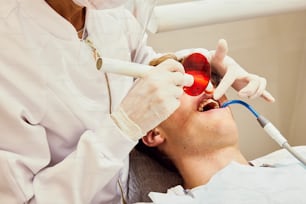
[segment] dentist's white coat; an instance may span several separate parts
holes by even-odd
[[[109,110],[109,98],[106,79],[103,73],[96,70],[91,48],[86,44],[78,39],[75,29],[48,6],[44,0],[2,0],[0,6],[0,140],[0,197],[1,203],[10,204],[18,203],[57,204],[79,204],[98,203],[113,204],[120,203],[120,190],[117,182],[121,180],[122,188],[126,184],[128,163],[127,158],[129,152],[137,142],[129,138],[118,129],[110,117]],[[139,40],[142,36],[142,29],[138,27],[133,18],[123,11],[118,12],[104,11],[88,11],[87,22],[89,37],[99,50],[101,55],[131,61],[145,62],[155,54],[149,47],[144,47],[135,61],[133,54]],[[132,78],[109,74],[112,110],[116,107],[132,85]]]

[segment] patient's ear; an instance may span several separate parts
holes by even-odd
[[[155,147],[163,143],[165,139],[161,135],[157,128],[154,128],[154,129],[150,131],[143,137],[142,138],[142,142],[146,145],[150,147]]]

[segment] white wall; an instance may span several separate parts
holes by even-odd
[[[301,51],[300,56],[301,54],[300,62],[297,66],[297,72],[298,76],[297,87],[295,91],[295,102],[293,108],[292,118],[290,126],[290,132],[291,136],[292,144],[298,145],[299,144],[306,144],[306,76],[306,36],[305,32],[304,33],[304,41],[300,42]],[[304,32],[306,29],[306,25],[304,24]]]
[[[215,25],[155,34],[149,36],[149,44],[160,52],[167,52],[190,47],[203,47],[209,49],[214,49],[217,41],[221,38],[226,39],[229,45],[229,55],[234,58],[249,71],[266,77],[268,81],[268,89],[275,97],[277,101],[273,104],[266,103],[262,100],[248,101],[262,114],[275,124],[288,139],[291,144],[301,144],[306,145],[306,116],[306,97],[305,93],[306,83],[306,49],[306,11],[299,12],[259,18]],[[255,158],[278,148],[274,141],[267,136],[259,126],[254,118],[247,110],[240,106],[232,106],[240,130],[241,142],[241,149],[249,159]],[[227,95],[232,99],[237,98],[236,93],[232,91]]]

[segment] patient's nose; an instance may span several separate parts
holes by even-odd
[[[215,89],[212,83],[211,82],[210,80],[204,92],[206,93],[204,94],[213,94],[213,93]]]

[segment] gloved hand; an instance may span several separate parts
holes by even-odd
[[[112,113],[112,117],[122,131],[129,135],[132,139],[137,140],[170,116],[180,105],[179,97],[183,94],[183,86],[191,86],[193,83],[193,77],[184,73],[184,68],[179,62],[170,59],[163,62],[150,71],[143,77],[137,80],[125,98],[124,98],[119,107],[116,111]]]
[[[219,85],[217,87],[214,92],[214,99],[218,100],[218,99],[222,97],[231,85],[237,92],[239,96],[243,98],[248,98],[252,99],[260,96],[269,102],[274,102],[275,100],[273,96],[269,92],[265,90],[266,86],[266,79],[257,75],[249,73],[242,68],[235,60],[228,56],[227,57],[228,48],[227,44],[225,40],[221,39],[218,43],[217,47],[215,51],[209,51],[203,48],[187,49],[181,50],[175,53],[176,57],[180,60],[192,53],[198,52],[206,56],[209,61],[211,65],[212,71],[217,72],[222,78]]]
[[[265,90],[266,88],[266,79],[261,77],[257,75],[251,74],[245,71],[235,60],[228,56],[227,57],[228,48],[227,44],[225,40],[221,39],[218,43],[216,50],[210,52],[210,61],[212,68],[218,72],[223,77],[220,82],[220,83],[214,92],[214,98],[218,99],[225,94],[226,90],[231,86],[236,90],[237,90],[240,97],[253,99],[260,96],[269,102],[274,102],[275,100],[273,96],[269,92]]]

